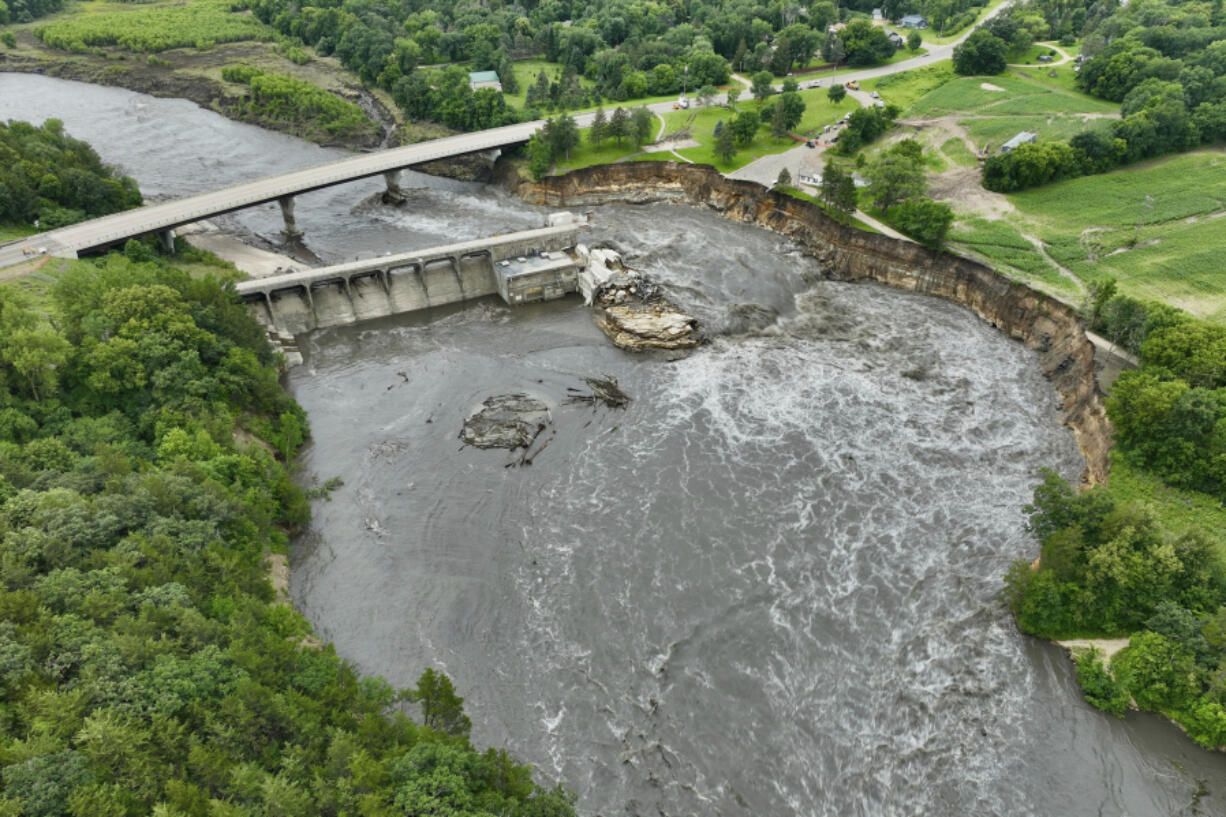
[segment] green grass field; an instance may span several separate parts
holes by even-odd
[[[1107,120],[1099,119],[1085,120],[1079,117],[1059,116],[1053,117],[1031,116],[1002,116],[998,117],[971,117],[959,120],[959,125],[965,128],[976,145],[988,144],[993,151],[1021,131],[1030,131],[1038,134],[1038,142],[1044,142],[1066,140],[1084,130],[1105,128]]]
[[[1226,559],[1226,508],[1219,499],[1199,492],[1174,488],[1165,484],[1158,478],[1131,465],[1118,450],[1113,452],[1109,484],[1111,493],[1125,502],[1144,502],[1152,509],[1162,530],[1171,535],[1178,536],[1191,529],[1198,529],[1209,537],[1221,555]]]
[[[1007,221],[973,218],[958,222],[952,230],[948,239],[949,243],[967,250],[988,260],[1000,271],[1013,277],[1042,283],[1046,290],[1070,297],[1079,294],[1076,285],[1061,274],[1057,268],[1043,257],[1017,227]]]
[[[192,0],[185,2],[154,5],[110,4],[91,6],[85,13],[62,18],[36,27],[36,33],[48,46],[81,53],[96,47],[114,47],[133,52],[154,53],[182,47],[208,48],[215,44],[247,40],[262,41],[274,38],[271,30],[246,11],[234,11],[238,4],[229,0]]]
[[[975,156],[961,138],[950,138],[940,145],[940,152],[955,166],[965,167],[975,165],[977,161]]]
[[[870,92],[874,90],[878,91],[883,99],[898,106],[905,111],[912,107],[918,100],[956,78],[950,60],[944,60],[925,67],[883,77],[867,80],[861,84],[862,89]]]
[[[945,82],[915,101],[906,111],[906,116],[931,117],[961,113],[972,113],[986,115],[1008,115],[1017,114],[1040,115],[1077,114],[1081,113],[1112,114],[1118,113],[1119,105],[1016,75],[1002,75],[995,77],[961,77]],[[1002,90],[988,89],[985,85],[994,86]]]
[[[696,111],[677,111],[665,115],[666,124],[665,133],[670,134],[690,121],[691,138],[700,143],[698,147],[682,148],[677,153],[696,163],[715,165],[725,172],[745,165],[757,158],[795,148],[797,143],[789,137],[778,141],[769,135],[769,123],[762,124],[755,141],[747,147],[740,148],[730,164],[718,163],[713,153],[715,124],[721,119],[727,124],[735,114],[724,106],[710,106]],[[830,102],[823,88],[799,92],[806,103],[805,114],[795,132],[801,135],[836,121],[839,117],[857,108],[858,104],[849,98],[836,105]],[[756,109],[756,102],[740,102],[737,109]]]
[[[1226,150],[1207,149],[1154,161],[1106,174],[1084,177],[1008,196],[1009,202],[1018,210],[1006,223],[969,220],[955,228],[952,239],[1000,264],[1032,277],[1041,285],[1060,293],[1068,284],[1062,277],[1053,281],[1049,264],[1036,251],[1027,252],[1021,232],[1040,238],[1051,257],[1085,282],[1113,276],[1124,294],[1167,302],[1213,322],[1226,323],[1226,278],[1222,271],[1226,242]]]

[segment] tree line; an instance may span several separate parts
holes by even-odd
[[[102,163],[95,151],[87,143],[69,137],[59,119],[48,119],[41,127],[18,121],[0,123],[0,223],[37,225],[40,229],[51,229],[138,206],[143,202],[134,181]]]

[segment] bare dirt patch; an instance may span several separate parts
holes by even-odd
[[[983,189],[980,179],[981,175],[979,166],[956,168],[936,175],[930,179],[930,196],[935,200],[947,202],[958,213],[979,216],[988,219],[997,219],[1009,217],[1017,213],[1016,208],[1005,196]]]
[[[980,83],[980,88],[987,91],[1000,92],[1004,92],[1006,89],[991,83],[987,82]]]

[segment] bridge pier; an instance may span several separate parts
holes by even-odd
[[[164,252],[169,255],[173,255],[175,251],[175,234],[173,229],[166,229],[157,232],[157,236]]]
[[[403,204],[406,200],[402,190],[399,185],[400,173],[399,169],[384,171],[383,176],[386,183],[386,189],[382,196],[382,200],[384,204],[393,205],[398,205]]]
[[[278,199],[278,203],[282,212],[284,224],[282,233],[287,240],[296,240],[301,238],[303,234],[301,230],[297,227],[294,216],[294,196],[285,196]]]

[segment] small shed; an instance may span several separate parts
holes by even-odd
[[[477,72],[469,72],[469,78],[470,86],[474,91],[484,88],[492,88],[500,92],[502,91],[502,86],[497,73],[494,71],[481,71]]]
[[[906,28],[917,29],[926,29],[928,26],[928,21],[921,15],[913,14],[902,17],[899,24]]]
[[[1003,144],[1000,149],[1000,153],[1008,153],[1015,148],[1023,144],[1030,143],[1034,143],[1037,139],[1037,133],[1022,131]]]
[[[871,14],[872,12],[872,21],[879,21],[884,19],[882,9],[878,8],[873,8]]]

